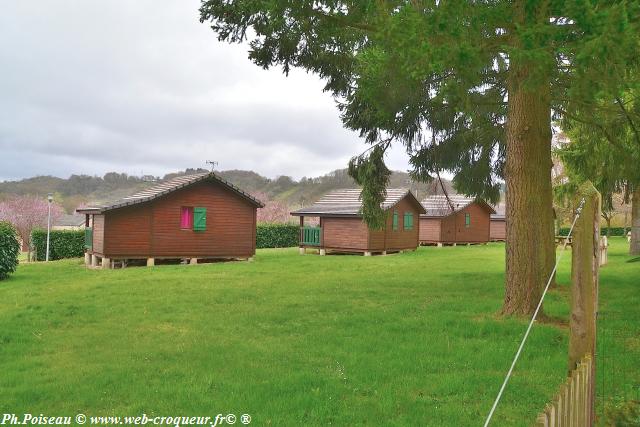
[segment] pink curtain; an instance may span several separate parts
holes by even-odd
[[[181,228],[186,229],[191,229],[193,226],[193,208],[189,207],[182,207],[181,210]]]

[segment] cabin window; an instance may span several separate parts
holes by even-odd
[[[194,207],[193,210],[193,231],[206,231],[206,208],[202,207]]]
[[[413,228],[413,213],[411,212],[405,212],[404,217],[404,230],[412,230]]]
[[[398,230],[399,216],[397,211],[394,211],[393,215],[393,219],[392,226],[393,231],[397,231]]]
[[[182,207],[181,210],[181,214],[180,225],[181,229],[192,229],[193,225],[193,220],[194,212],[192,207]]]
[[[465,226],[466,228],[470,227],[471,223],[471,220],[470,213],[465,213]]]

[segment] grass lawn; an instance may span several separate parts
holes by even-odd
[[[224,263],[195,266],[164,266],[104,271],[86,270],[80,260],[22,265],[11,279],[0,283],[0,412],[60,415],[180,415],[251,414],[254,425],[379,425],[472,426],[482,425],[524,331],[527,321],[498,317],[503,295],[504,246],[500,244],[472,247],[421,248],[414,253],[378,257],[297,255],[297,249],[259,250],[255,262]],[[529,426],[563,380],[566,370],[567,328],[541,323],[534,330],[494,418],[494,426]],[[619,312],[614,326],[631,330],[635,340],[616,344],[626,360],[640,360],[640,321],[639,310],[640,262],[630,263],[622,238],[613,238],[609,265],[601,271],[601,304],[604,309]],[[568,318],[568,273],[571,256],[568,251],[562,263],[558,281],[564,284],[550,294],[544,308],[548,315]]]

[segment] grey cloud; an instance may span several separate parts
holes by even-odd
[[[67,176],[72,173],[101,174],[109,170],[161,174],[181,168],[204,166],[204,159],[218,159],[222,169],[252,169],[268,176],[284,174],[296,176],[321,174],[346,165],[347,158],[365,148],[356,135],[342,128],[335,105],[329,96],[321,92],[322,84],[316,77],[297,71],[286,79],[279,70],[265,71],[250,63],[246,57],[246,47],[219,43],[207,25],[198,23],[198,1],[73,1],[52,0],[45,2],[5,2],[0,19],[0,153],[0,179],[18,178],[40,174]],[[404,169],[406,161],[396,153],[390,156],[391,166]]]

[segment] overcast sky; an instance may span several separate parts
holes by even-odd
[[[198,23],[199,0],[119,0],[31,1],[0,0],[0,181],[49,174],[62,177],[80,173],[101,175],[108,171],[158,175],[189,167],[205,167],[205,160],[217,160],[221,170],[234,169],[252,170],[269,177],[288,175],[296,177],[320,175],[345,166],[349,158],[367,148],[356,134],[342,128],[337,109],[329,94],[322,93],[322,83],[317,77],[298,70],[286,77],[277,69],[266,71],[249,62],[245,46],[221,44],[207,24]],[[392,169],[408,169],[406,154],[398,147],[389,155],[388,164]]]

